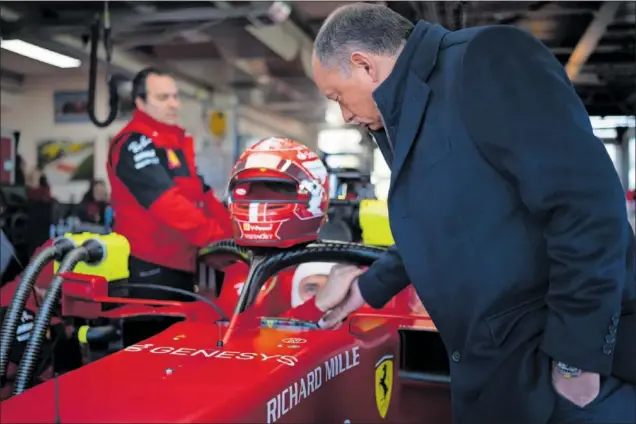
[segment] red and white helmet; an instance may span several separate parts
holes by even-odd
[[[326,220],[329,203],[328,171],[318,155],[301,143],[287,138],[271,137],[260,141],[243,152],[233,169],[229,185],[229,195],[228,208],[233,224],[234,238],[239,245],[284,248],[313,241],[317,239],[319,229]]]

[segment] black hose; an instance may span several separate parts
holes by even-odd
[[[71,240],[64,238],[57,241],[51,246],[40,252],[36,257],[31,260],[17,286],[14,293],[13,298],[7,310],[0,334],[0,384],[4,385],[11,347],[15,338],[16,330],[24,310],[28,298],[33,289],[39,275],[47,264],[55,259],[59,260],[67,254],[71,249],[75,247]]]
[[[233,238],[216,242],[204,248],[199,251],[199,257],[214,255],[228,254],[232,256],[236,259],[249,265],[250,261],[250,250],[244,247],[237,245]]]
[[[239,299],[235,313],[238,314],[242,312],[253,302],[261,288],[270,277],[288,267],[307,262],[330,262],[349,263],[364,266],[369,266],[385,252],[386,248],[368,246],[356,243],[334,242],[326,242],[313,244],[308,246],[282,252],[253,262],[251,270],[245,285],[248,289]]]
[[[58,302],[61,294],[62,284],[64,280],[62,274],[72,271],[78,263],[89,259],[90,253],[86,247],[82,246],[70,251],[66,256],[60,265],[58,272],[52,281],[36,317],[32,333],[29,339],[18,369],[14,387],[14,395],[20,394],[27,389],[32,379],[36,364],[41,350],[54,308]]]
[[[107,118],[103,121],[99,121],[96,116],[95,111],[96,84],[97,80],[98,62],[97,53],[98,49],[100,25],[101,21],[97,18],[91,26],[90,41],[89,83],[87,113],[92,123],[100,128],[104,128],[110,125],[116,118],[119,110],[118,83],[118,78],[110,78],[108,82],[109,102],[109,113]],[[109,28],[105,35],[105,45],[107,52],[110,47],[108,39],[109,37]]]

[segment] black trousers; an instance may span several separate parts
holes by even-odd
[[[194,291],[195,278],[193,273],[168,268],[147,262],[131,256],[129,260],[129,283],[145,285],[149,284],[184,290],[190,292]],[[173,317],[165,317],[150,316],[125,319],[122,326],[124,346],[136,344],[163,331],[181,319]],[[119,296],[161,300],[170,300],[186,302],[193,301],[193,297],[171,292],[158,290],[150,287],[146,288],[129,288],[120,291]]]

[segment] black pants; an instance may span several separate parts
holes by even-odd
[[[142,284],[151,284],[166,287],[170,287],[193,292],[194,288],[194,274],[178,270],[162,267],[152,263],[146,262],[131,256],[129,260],[129,283]],[[181,319],[172,317],[137,317],[124,320],[122,328],[123,332],[123,345],[127,346],[138,343],[163,331]],[[191,297],[167,291],[162,291],[150,288],[131,288],[123,290],[120,295],[126,297],[189,302],[195,300]]]

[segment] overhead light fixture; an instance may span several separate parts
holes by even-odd
[[[34,45],[18,39],[11,40],[0,40],[0,48],[4,49],[23,56],[54,66],[61,68],[76,68],[81,65],[81,61],[77,59]]]

